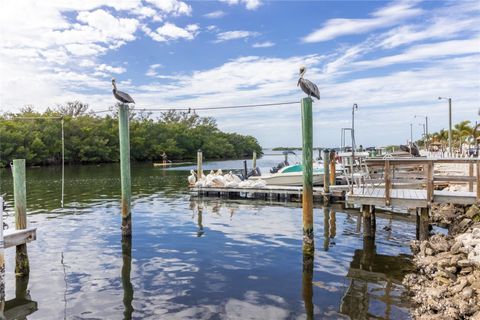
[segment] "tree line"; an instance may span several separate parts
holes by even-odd
[[[452,129],[452,147],[455,148],[460,149],[462,145],[475,145],[475,140],[478,136],[480,127],[475,132],[475,126],[468,120],[464,120],[454,125]],[[430,133],[427,135],[424,134],[421,140],[415,142],[420,146],[424,146],[425,142],[428,142],[429,146],[436,145],[441,149],[446,149],[448,145],[448,129],[441,129],[439,132]]]
[[[65,163],[71,164],[119,162],[118,122],[118,114],[115,107],[111,107],[111,112],[102,115],[96,114],[85,104],[75,100],[40,113],[32,107],[25,107],[16,113],[6,113],[0,116],[0,163],[3,167],[16,158],[26,159],[28,165],[47,165],[60,164],[62,155],[61,120],[64,120],[65,152]],[[130,140],[132,161],[151,161],[160,160],[164,152],[170,161],[195,159],[197,150],[202,149],[205,159],[237,159],[251,156],[254,150],[260,156],[263,150],[254,136],[223,132],[218,129],[215,119],[208,117],[201,117],[194,113],[171,110],[161,113],[155,120],[152,113],[133,110],[130,114]]]

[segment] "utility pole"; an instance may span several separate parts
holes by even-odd
[[[450,157],[452,154],[452,98],[438,97],[439,100],[445,99],[443,100],[448,100],[449,106],[449,125],[448,138],[448,142]]]

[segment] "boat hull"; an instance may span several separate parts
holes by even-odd
[[[279,173],[260,176],[250,177],[249,180],[261,179],[265,181],[267,185],[278,185],[295,186],[299,186],[303,185],[303,176],[301,172],[297,173],[296,171],[292,173]],[[323,173],[313,173],[313,185],[323,185]]]

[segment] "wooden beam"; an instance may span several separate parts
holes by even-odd
[[[434,185],[434,176],[433,178],[434,170],[434,163],[433,161],[429,161],[427,165],[427,200],[430,204],[433,203]]]
[[[32,241],[36,240],[36,228],[26,228],[28,229],[13,230],[15,229],[10,230],[8,229],[4,231],[4,244],[5,248],[7,248],[28,243]]]
[[[469,166],[469,177],[473,178],[474,179],[475,179],[474,174],[474,167],[473,163],[470,163]],[[468,187],[468,191],[473,192],[473,181],[475,181],[476,180],[472,180],[471,182],[470,180]],[[478,180],[478,175],[477,178]]]

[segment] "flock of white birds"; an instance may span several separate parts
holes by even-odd
[[[224,187],[237,188],[235,187],[244,188],[262,188],[266,186],[266,182],[262,179],[248,180],[248,179],[242,181],[240,177],[230,171],[226,174],[223,174],[222,170],[220,169],[215,172],[211,169],[210,173],[205,176],[202,171],[202,176],[198,178],[198,174],[193,170],[190,171],[191,175],[188,176],[188,180],[189,186],[194,187]]]

